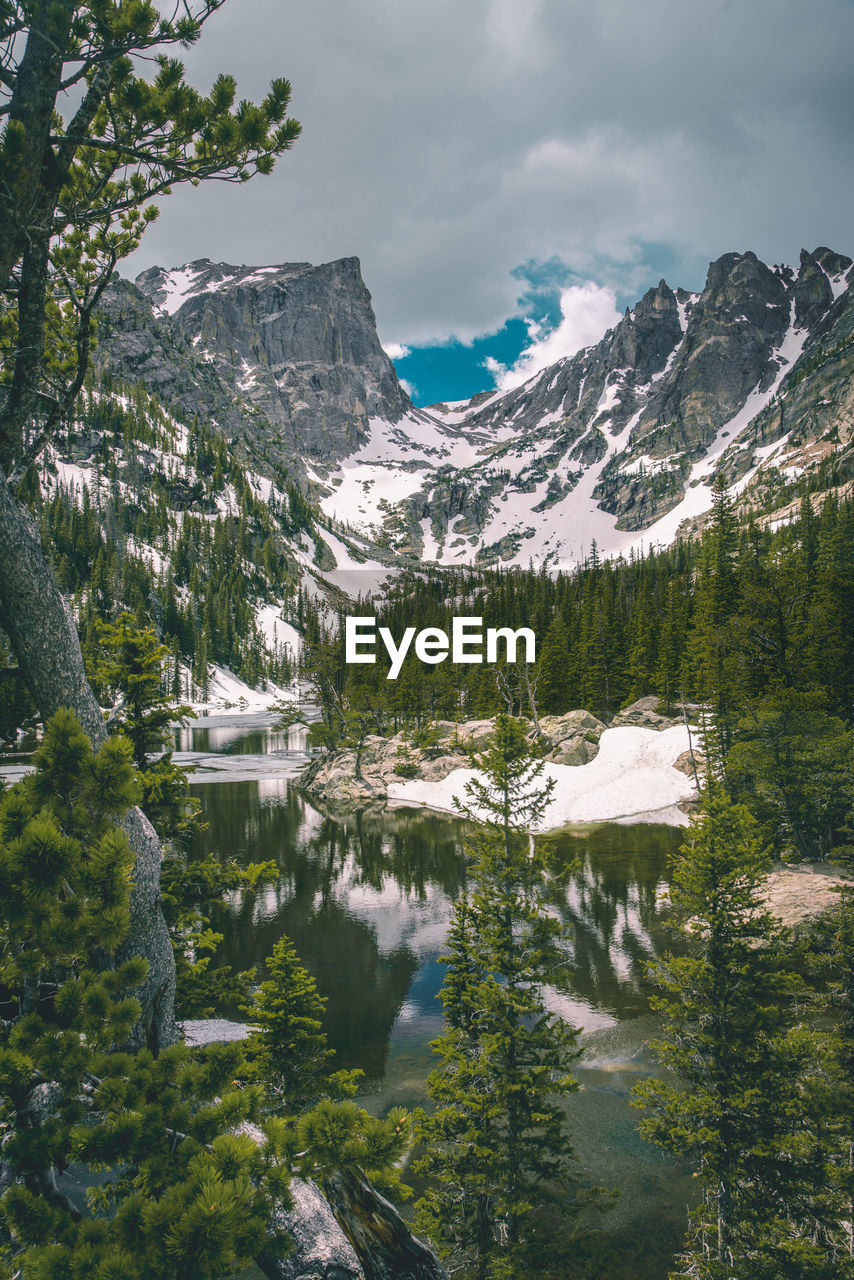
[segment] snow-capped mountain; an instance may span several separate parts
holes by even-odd
[[[823,249],[802,254],[799,269],[765,266],[752,254],[730,254],[711,264],[705,288],[699,295],[673,290],[662,280],[599,343],[549,367],[513,391],[477,397],[468,403],[412,412],[399,423],[372,422],[370,438],[328,478],[333,490],[322,502],[324,510],[361,528],[390,523],[395,503],[398,524],[422,558],[448,564],[470,561],[569,564],[582,560],[594,541],[604,554],[671,543],[681,525],[711,508],[711,482],[720,470],[735,494],[749,489],[754,498],[760,483],[785,490],[786,480],[851,444],[854,294],[850,259]]]
[[[119,282],[105,304],[98,361],[127,381],[141,380],[162,398],[215,424],[238,454],[261,471],[290,472],[306,485],[330,523],[348,527],[387,551],[435,563],[576,563],[596,544],[603,554],[669,543],[682,525],[710,509],[712,479],[721,471],[734,493],[767,513],[784,504],[797,474],[824,466],[824,484],[844,480],[851,448],[854,299],[852,260],[823,248],[802,255],[798,268],[765,265],[752,253],[728,254],[711,264],[703,292],[692,294],[660,282],[597,344],[557,362],[512,391],[481,394],[467,403],[416,409],[405,394],[377,337],[371,301],[354,257],[321,266],[233,267],[201,260],[177,270],[151,269],[135,282]]]

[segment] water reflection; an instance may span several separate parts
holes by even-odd
[[[327,998],[327,1033],[339,1066],[358,1066],[368,1075],[362,1102],[372,1110],[424,1104],[426,1075],[435,1064],[428,1044],[441,1027],[441,953],[453,902],[464,880],[462,845],[464,823],[419,811],[335,813],[312,804],[283,778],[196,786],[208,827],[197,846],[245,861],[274,860],[282,871],[276,887],[232,896],[213,923],[226,936],[219,956],[241,970],[262,961],[285,931]],[[675,941],[662,920],[660,898],[667,881],[669,853],[679,845],[682,833],[672,828],[641,825],[576,829],[551,838],[556,865],[565,872],[549,897],[570,928],[572,975],[569,990],[549,992],[549,1004],[587,1032],[578,1072],[584,1090],[572,1100],[572,1132],[581,1164],[592,1180],[620,1186],[624,1194],[609,1221],[621,1260],[612,1267],[612,1280],[664,1280],[685,1226],[685,1205],[693,1200],[693,1187],[684,1169],[640,1140],[629,1096],[636,1079],[655,1070],[646,1045],[657,1027],[649,1008],[644,963]]]
[[[226,782],[196,788],[209,827],[197,840],[197,850],[228,854],[246,862],[273,859],[281,870],[278,884],[257,893],[232,895],[216,924],[225,935],[222,957],[241,969],[261,962],[284,931],[290,935],[327,999],[330,1042],[348,1064],[359,1064],[372,1076],[381,1076],[385,1057],[377,1042],[388,1037],[406,999],[409,1036],[420,1018],[437,1017],[436,996],[442,977],[438,961],[452,906],[464,876],[462,845],[464,826],[459,820],[406,810],[339,814],[321,811],[282,778],[258,781]],[[673,941],[661,917],[660,896],[666,884],[668,853],[679,845],[680,833],[672,828],[603,826],[552,837],[557,863],[573,867],[569,881],[552,891],[552,903],[570,927],[571,994],[552,993],[551,1002],[572,1021],[592,1030],[649,1012],[645,963]]]
[[[680,846],[682,831],[671,827],[605,825],[564,833],[552,839],[559,860],[566,865],[575,864],[566,892],[552,898],[570,929],[573,991],[602,1015],[622,1019],[644,1015],[649,1009],[645,965],[665,947],[673,948],[676,941],[661,916],[661,896],[668,883],[669,856]]]
[[[208,828],[197,840],[197,849],[230,854],[243,862],[271,859],[281,868],[279,884],[259,892],[234,894],[214,923],[225,936],[220,956],[240,970],[262,961],[283,933],[288,933],[327,1001],[327,1033],[339,1066],[360,1066],[375,1085],[384,1075],[392,1029],[406,1001],[429,1019],[438,1007],[435,997],[442,980],[438,960],[454,898],[462,878],[461,824],[429,815],[323,814],[291,787],[282,795],[263,794],[254,782],[235,782],[197,788]]]
[[[182,726],[175,725],[172,729],[174,749],[181,752],[215,753],[229,755],[263,755],[306,752],[306,727],[295,725],[284,731],[275,728],[276,717],[266,711],[254,715],[236,714],[231,716],[199,717]]]

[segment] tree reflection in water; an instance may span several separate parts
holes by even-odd
[[[391,1030],[406,1001],[409,1017],[435,1023],[441,972],[437,963],[452,903],[464,876],[461,821],[419,811],[323,812],[291,786],[246,781],[195,787],[208,827],[197,840],[196,850],[234,856],[242,862],[274,860],[282,874],[275,887],[233,895],[213,922],[225,938],[218,958],[243,970],[263,960],[283,933],[289,934],[327,1001],[327,1032],[340,1066],[359,1066],[375,1081],[383,1076]],[[611,825],[563,833],[551,838],[559,864],[578,863],[567,885],[555,889],[552,901],[573,929],[573,999],[611,1018],[628,1019],[648,1012],[644,965],[666,942],[659,897],[667,876],[667,855],[681,841],[679,831],[660,827]]]
[[[208,828],[197,839],[194,851],[234,856],[241,862],[272,860],[280,866],[281,879],[275,887],[233,895],[212,923],[225,937],[217,958],[243,970],[263,960],[283,933],[288,933],[327,1001],[327,1033],[339,1067],[359,1066],[374,1081],[384,1076],[390,1033],[418,972],[426,965],[436,969],[435,991],[442,982],[436,964],[453,899],[462,879],[461,824],[421,813],[324,815],[294,789],[267,796],[257,782],[234,782],[196,787]],[[423,1000],[431,1000],[436,991],[420,993]]]
[[[425,1076],[434,1064],[427,1043],[440,1028],[441,953],[453,901],[463,881],[462,822],[417,810],[324,813],[284,779],[196,785],[208,829],[198,837],[197,847],[246,862],[273,859],[282,871],[276,887],[232,895],[213,922],[225,938],[217,958],[243,970],[260,962],[286,932],[327,1000],[327,1033],[339,1066],[363,1069],[371,1109],[423,1104]],[[571,830],[552,837],[557,867],[577,865],[551,896],[555,907],[573,927],[572,977],[565,1015],[594,1031],[579,1069],[585,1090],[572,1101],[577,1150],[593,1180],[619,1184],[624,1192],[610,1221],[620,1256],[611,1280],[663,1280],[684,1230],[684,1208],[693,1190],[683,1171],[639,1139],[628,1097],[637,1074],[654,1070],[644,1043],[657,1029],[649,1011],[643,962],[676,942],[664,923],[659,895],[667,882],[669,853],[681,843],[681,832],[660,826],[607,826]],[[223,1008],[223,1014],[240,1017],[239,1010]]]

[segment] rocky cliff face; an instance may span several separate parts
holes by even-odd
[[[601,552],[628,551],[671,541],[682,523],[698,519],[711,505],[711,483],[719,470],[738,493],[754,495],[771,480],[784,490],[787,479],[829,457],[844,473],[851,448],[854,297],[851,260],[823,248],[803,255],[798,269],[765,266],[753,253],[728,254],[711,264],[704,290],[695,296],[660,282],[597,344],[551,366],[511,392],[476,398],[467,405],[433,406],[431,415],[469,442],[476,457],[453,459],[423,473],[424,485],[408,502],[410,533],[426,557],[446,563],[480,561],[573,563],[590,551],[594,538]],[[389,467],[402,465],[398,454],[385,456]]]
[[[184,412],[196,412],[215,421],[226,434],[244,444],[254,459],[279,464],[304,477],[308,461],[322,475],[328,465],[348,455],[367,439],[371,418],[397,422],[411,407],[378,340],[371,301],[355,257],[323,265],[297,264],[260,268],[234,267],[202,259],[174,271],[156,267],[142,274],[133,285],[123,281],[113,289],[104,306],[105,343],[101,359],[125,379],[138,379]]]
[[[307,484],[330,520],[358,529],[386,551],[443,563],[578,562],[594,543],[606,554],[666,543],[711,507],[711,483],[719,471],[743,500],[767,507],[799,471],[823,465],[844,478],[852,464],[854,298],[852,260],[824,248],[802,254],[798,268],[765,265],[752,252],[727,254],[711,264],[704,290],[694,295],[660,282],[597,344],[559,361],[511,392],[482,394],[465,404],[413,408],[377,338],[371,302],[354,257],[321,266],[233,267],[201,260],[177,270],[156,268],[114,287],[103,308],[98,362],[128,381],[141,380],[167,402],[214,422],[248,463],[279,475],[286,469]]]

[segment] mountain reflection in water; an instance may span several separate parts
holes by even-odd
[[[441,1029],[441,954],[454,900],[464,881],[464,822],[418,810],[324,813],[283,778],[195,785],[208,828],[197,837],[196,847],[245,862],[273,860],[282,872],[277,886],[232,894],[213,918],[214,927],[225,936],[216,959],[243,971],[260,963],[287,932],[327,1001],[325,1027],[339,1067],[359,1067],[367,1074],[361,1101],[372,1110],[424,1105],[426,1075],[436,1064],[428,1043]],[[628,1103],[636,1079],[656,1070],[646,1045],[658,1027],[649,1007],[645,963],[677,942],[661,916],[661,894],[667,883],[668,856],[682,841],[679,829],[642,824],[577,828],[550,837],[558,875],[548,897],[570,928],[571,979],[566,989],[547,991],[549,1006],[586,1031],[577,1073],[584,1089],[572,1099],[572,1133],[580,1164],[592,1180],[621,1187],[622,1195],[607,1222],[619,1256],[610,1271],[611,1280],[663,1280],[685,1229],[685,1206],[694,1199],[687,1171],[638,1138],[636,1113]],[[240,1018],[240,1009],[223,1007],[221,1014]]]

